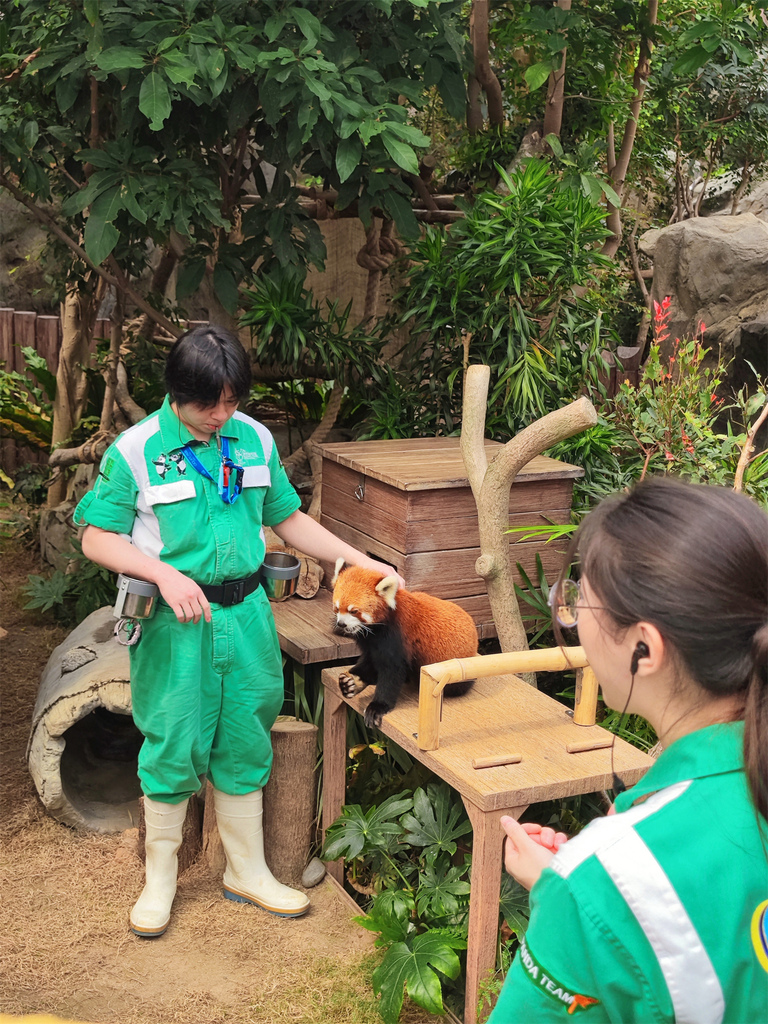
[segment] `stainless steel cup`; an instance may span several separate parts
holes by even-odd
[[[261,583],[269,600],[279,602],[287,599],[295,592],[300,571],[301,564],[299,558],[284,552],[275,551],[266,553],[260,572]]]
[[[154,615],[159,594],[159,588],[153,583],[121,574],[117,578],[118,595],[113,612],[115,618],[148,619]]]

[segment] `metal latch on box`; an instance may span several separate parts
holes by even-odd
[[[360,501],[363,501],[365,497],[365,487],[366,479],[364,474],[360,474],[359,477],[358,484],[354,492],[355,497]]]

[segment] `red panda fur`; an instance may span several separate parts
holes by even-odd
[[[393,617],[397,620],[402,634],[403,644],[408,660],[424,665],[455,658],[475,657],[478,650],[478,640],[476,627],[470,615],[458,605],[423,592],[398,589],[394,596],[395,606],[394,610],[375,588],[384,578],[381,573],[359,567],[347,567],[339,574],[333,591],[334,611],[339,614],[347,613],[355,615],[363,625],[382,623]]]
[[[374,685],[375,691],[364,712],[366,726],[380,727],[383,716],[395,707],[403,684],[417,683],[421,666],[456,658],[468,658],[477,654],[478,643],[476,627],[470,615],[456,604],[422,593],[398,589],[397,578],[359,567],[338,568],[334,584],[333,600],[336,617],[335,632],[355,638],[361,651],[358,661],[339,676],[339,687],[343,696],[349,698]],[[445,696],[460,696],[471,687],[473,679],[445,686]]]

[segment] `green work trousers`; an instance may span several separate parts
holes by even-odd
[[[180,623],[169,607],[161,602],[154,617],[144,622],[141,640],[131,649],[131,684],[133,720],[145,738],[139,754],[138,773],[144,795],[161,802],[177,803],[200,790],[200,777],[206,775],[216,789],[231,795],[241,795],[263,788],[269,777],[272,761],[270,731],[283,703],[282,662],[272,612],[261,586],[241,603],[230,607],[211,604],[212,622]]]

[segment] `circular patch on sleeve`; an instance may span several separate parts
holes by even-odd
[[[763,969],[768,973],[768,899],[757,906],[752,917],[751,928],[751,936],[754,949],[758,960]]]

